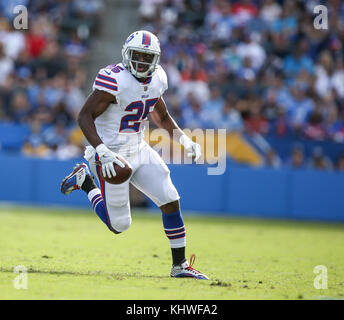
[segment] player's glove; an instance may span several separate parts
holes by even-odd
[[[99,157],[101,164],[103,178],[107,176],[109,178],[114,177],[116,176],[116,172],[113,163],[115,163],[124,169],[125,165],[117,158],[118,154],[115,153],[108,149],[104,144],[101,144],[96,147],[96,151]]]
[[[87,146],[84,153],[84,158],[88,161],[89,161],[93,158],[95,157],[96,151],[92,146]]]
[[[193,142],[189,137],[184,134],[185,135],[180,136],[180,137],[179,141],[181,145],[183,145],[187,153],[187,156],[190,157],[194,157],[194,160],[197,161],[201,155],[201,146],[197,143]]]

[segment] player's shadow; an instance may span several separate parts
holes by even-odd
[[[86,276],[104,276],[108,278],[115,280],[124,280],[130,278],[136,278],[167,279],[171,278],[168,276],[150,275],[139,273],[141,272],[127,273],[126,272],[120,273],[121,272],[116,273],[100,271],[90,271],[84,272],[64,270],[48,270],[33,268],[28,268],[27,271],[28,274],[33,273],[41,274],[62,275]],[[0,272],[9,273],[13,273],[14,268],[6,268],[0,267]]]

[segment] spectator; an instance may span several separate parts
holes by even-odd
[[[247,104],[249,107],[247,111],[246,110],[246,115],[244,119],[244,122],[246,130],[250,133],[256,133],[263,134],[267,133],[269,129],[269,125],[267,120],[264,116],[262,112],[262,103],[259,99],[258,101],[253,95],[249,101],[248,99]]]
[[[343,143],[344,141],[344,112],[338,113],[336,109],[334,109],[332,114],[329,116],[333,118],[329,120],[329,131],[331,134],[333,138],[333,140],[339,143]],[[339,114],[338,116],[336,115]]]
[[[199,102],[191,92],[187,94],[187,98],[181,103],[181,108],[182,112],[181,117],[181,122],[183,127],[193,129],[199,128],[203,128],[204,127],[204,123],[201,104]]]
[[[226,100],[224,105],[223,112],[221,115],[221,119],[218,120],[218,125],[214,127],[227,129],[228,132],[239,132],[243,131],[244,125],[243,126],[243,121],[240,113],[237,109],[236,111],[237,98],[231,94],[229,94]]]
[[[281,14],[269,24],[270,30],[274,33],[282,34],[286,35],[289,39],[293,37],[296,33],[298,29],[298,24],[297,17],[298,11],[296,7],[294,2],[286,1],[284,1]]]
[[[1,100],[0,113],[0,121],[8,121],[26,125],[32,123],[32,131],[25,146],[18,145],[18,149],[27,155],[48,157],[55,155],[59,145],[66,145],[70,129],[76,126],[76,117],[84,101],[85,96],[82,90],[86,80],[86,68],[85,61],[88,51],[88,39],[93,33],[94,29],[99,21],[99,15],[103,4],[103,0],[82,1],[84,0],[58,2],[51,0],[42,1],[30,0],[0,0],[0,96]],[[14,30],[11,26],[13,19],[13,7],[18,4],[26,5],[30,14],[30,28],[26,32]],[[82,7],[86,1],[89,5],[86,9]],[[79,145],[78,146],[79,155],[83,154]]]
[[[47,129],[43,131],[43,135],[45,143],[51,148],[56,151],[59,145],[62,145],[67,143],[68,139],[68,132],[66,129],[66,124],[64,121],[60,121],[56,123],[56,125],[48,127]]]
[[[61,102],[57,103],[53,110],[53,123],[56,124],[60,123],[64,123],[67,127],[73,125],[74,119],[67,109],[66,105],[64,102],[60,101]]]
[[[269,148],[266,153],[265,160],[265,166],[270,167],[275,169],[280,168],[282,163],[281,160],[276,153],[274,149],[270,148]]]
[[[216,1],[213,6],[210,7],[210,11],[206,18],[206,23],[208,27],[212,37],[213,38],[220,41],[228,41],[229,37],[231,36],[232,30],[235,25],[235,20],[231,13],[231,4],[227,1]]]
[[[341,135],[332,132],[341,126],[337,120],[331,119],[331,125],[328,125],[329,114],[335,114],[332,107],[322,102],[330,92],[335,91],[333,102],[338,111],[344,107],[340,99],[344,93],[343,76],[342,31],[338,31],[339,15],[333,16],[331,37],[327,32],[319,32],[313,28],[313,12],[311,4],[288,1],[269,0],[262,2],[248,0],[242,1],[230,1],[222,0],[197,2],[141,0],[141,8],[144,12],[144,20],[159,37],[165,54],[163,63],[169,73],[172,92],[166,99],[167,103],[186,99],[189,92],[193,92],[206,111],[203,120],[204,127],[218,126],[220,122],[208,113],[208,99],[212,100],[209,85],[218,87],[224,100],[228,92],[235,92],[238,97],[237,110],[243,117],[247,130],[264,134],[276,134],[281,137],[305,135],[308,139],[319,140],[333,139]],[[326,1],[330,12],[340,11],[332,1]],[[195,17],[201,12],[205,13],[205,19],[191,18],[193,9]],[[217,118],[227,117],[220,113]],[[175,110],[173,114],[183,114]],[[162,29],[161,20],[165,23]],[[206,3],[206,11],[202,3]]]
[[[302,145],[295,145],[292,149],[291,156],[287,163],[290,167],[296,169],[300,169],[305,168],[305,160],[304,149]]]
[[[269,24],[270,24],[274,21],[275,21],[280,17],[282,10],[281,6],[273,0],[268,0],[264,1],[263,5],[260,11],[259,15],[261,19]]]
[[[42,122],[37,118],[33,118],[31,122],[31,131],[23,147],[22,151],[25,155],[30,156],[45,158],[49,155],[50,152],[48,146],[45,144],[42,133]]]
[[[79,15],[83,15],[87,18],[94,17],[98,17],[102,12],[104,8],[104,5],[103,0],[77,0],[72,2],[74,2],[74,9]]]
[[[54,40],[49,40],[44,49],[40,58],[35,61],[34,65],[35,69],[42,68],[46,71],[47,78],[52,79],[58,74],[65,71],[67,66],[66,67],[66,62],[62,54],[61,49],[58,43]]]
[[[290,103],[287,107],[287,112],[289,116],[290,121],[293,126],[295,130],[300,131],[302,127],[307,121],[310,114],[314,108],[314,104],[313,100],[308,97],[307,92],[307,85],[300,83],[294,83],[291,90],[292,96],[292,100],[291,98]]]
[[[339,56],[336,61],[334,71],[331,78],[332,87],[334,88],[336,93],[340,99],[344,99],[344,58]]]
[[[209,1],[141,0],[140,11],[144,26],[158,35],[163,53],[161,62],[168,75],[169,85],[166,101],[170,111],[183,126],[206,128],[224,128],[228,130],[276,136],[282,139],[299,137],[314,140],[344,142],[344,96],[343,7],[340,1],[324,1],[330,12],[329,31],[313,29],[313,2],[279,1],[275,0],[257,1],[248,0],[242,1],[213,0]],[[83,0],[69,1],[0,0],[0,121],[10,121],[27,124],[34,114],[41,123],[43,128],[54,128],[56,122],[64,122],[64,141],[68,141],[68,133],[85,99],[84,85],[86,81],[89,41],[99,29],[104,0]],[[12,29],[13,7],[20,2],[28,6],[31,19],[30,28],[26,33]]]
[[[342,153],[339,158],[337,162],[336,168],[339,172],[340,171],[344,172],[344,153]]]
[[[205,79],[206,77],[204,72],[195,68],[187,67],[181,73],[182,83],[179,89],[179,91],[182,97],[186,97],[190,93],[194,94],[200,102],[201,103],[209,99],[209,89]]]
[[[68,140],[64,143],[57,146],[55,155],[58,159],[62,160],[66,160],[80,157],[80,154],[82,154],[84,150],[83,150],[82,146],[76,144],[72,142],[70,137],[68,137]]]
[[[321,97],[325,97],[332,88],[332,84],[331,77],[333,72],[334,64],[332,58],[332,57],[329,51],[323,51],[320,56],[319,59],[319,63],[315,68],[315,73],[316,79],[315,84],[315,88],[317,92]]]
[[[13,72],[14,68],[14,64],[11,58],[7,57],[5,54],[4,47],[3,43],[0,42],[0,85],[3,85],[6,80],[7,77]]]
[[[205,122],[208,123],[208,127],[211,127],[216,128],[219,124],[221,120],[224,109],[224,101],[221,95],[220,89],[216,86],[211,86],[210,89],[210,99],[203,104],[202,109],[202,118],[203,116]]]
[[[244,0],[240,1],[237,1],[233,4],[232,11],[236,25],[240,25],[241,26],[246,24],[258,14],[258,11],[256,5],[250,0]]]
[[[25,91],[18,91],[14,93],[10,103],[10,115],[14,122],[19,123],[23,123],[28,121],[29,120],[30,112],[30,108],[27,95]]]
[[[305,54],[300,46],[295,46],[291,55],[290,55],[284,60],[283,69],[284,73],[286,74],[287,78],[291,79],[297,77],[302,70],[305,69],[308,73],[313,74],[314,67],[313,64],[312,60]],[[302,43],[306,43],[305,41]]]
[[[40,57],[47,44],[47,39],[43,31],[44,31],[38,21],[35,21],[32,25],[26,37],[26,43],[27,49],[31,56],[31,57],[36,58]]]
[[[65,90],[66,81],[66,77],[62,73],[57,75],[53,78],[46,82],[45,87],[44,85],[43,92],[44,98],[48,107],[52,108],[61,102],[65,95],[64,88]]]
[[[330,159],[324,155],[323,149],[320,147],[318,146],[313,149],[313,150],[311,159],[309,160],[308,167],[312,169],[323,170],[331,170],[333,167],[332,163]]]
[[[73,56],[79,58],[85,58],[87,53],[87,49],[81,38],[80,38],[76,32],[74,32],[72,36],[65,45],[64,48],[66,54],[70,56]]]
[[[17,58],[21,51],[23,51],[25,47],[25,38],[22,32],[14,30],[11,30],[11,26],[9,22],[5,19],[0,19],[0,42],[3,44],[4,48],[5,55],[13,60],[17,59]]]
[[[77,119],[77,116],[80,110],[86,99],[86,97],[82,90],[81,90],[77,80],[67,80],[66,83],[65,91],[65,95],[63,100],[66,105],[66,109],[68,112],[72,117],[72,118]]]
[[[320,103],[319,102],[316,106],[315,110],[311,113],[304,127],[304,133],[307,138],[315,140],[325,140],[327,137],[327,133],[325,129],[324,121],[321,109]]]
[[[253,39],[253,34],[250,35],[246,33],[244,35],[244,41],[240,43],[237,47],[237,54],[243,59],[248,58],[253,69],[253,70],[257,71],[262,67],[264,63],[266,58],[266,54],[264,49],[258,42]]]

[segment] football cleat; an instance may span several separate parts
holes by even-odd
[[[198,279],[203,280],[209,280],[209,278],[205,275],[198,271],[193,268],[193,265],[195,260],[195,256],[193,253],[190,258],[190,265],[186,259],[182,264],[178,265],[173,265],[172,268],[171,273],[171,277],[183,278],[185,277]]]
[[[80,189],[84,181],[85,181],[86,175],[90,175],[90,172],[88,166],[84,163],[80,164],[78,164],[73,168],[73,172],[71,174],[64,178],[61,184],[61,192],[66,195],[71,193],[72,191]]]

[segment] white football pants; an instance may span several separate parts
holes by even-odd
[[[98,179],[104,201],[111,226],[115,231],[122,232],[129,228],[131,223],[131,217],[129,197],[129,183],[131,183],[139,190],[147,196],[159,207],[166,204],[181,199],[170,177],[170,171],[158,153],[154,150],[144,141],[139,150],[131,155],[120,153],[131,165],[133,171],[131,177],[124,183],[116,185],[107,183],[98,173],[94,158],[89,161],[90,168],[92,172]]]

